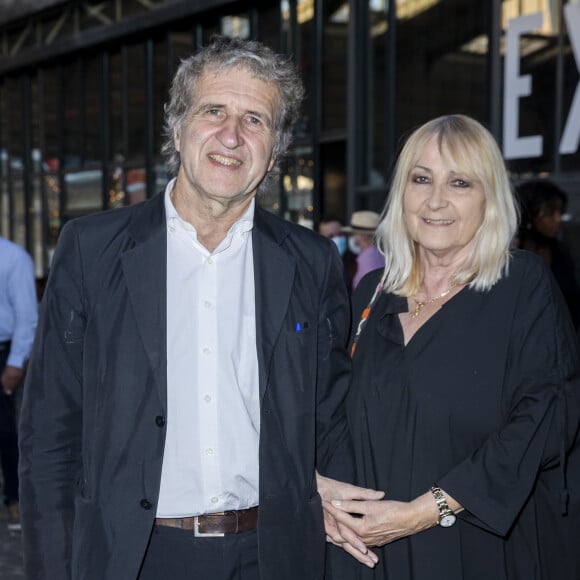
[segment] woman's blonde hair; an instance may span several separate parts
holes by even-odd
[[[492,135],[478,121],[463,115],[447,115],[431,120],[414,131],[407,140],[399,156],[395,169],[387,201],[376,234],[379,247],[385,257],[385,268],[383,279],[384,290],[405,296],[410,296],[417,292],[420,283],[417,248],[408,231],[404,214],[403,198],[409,175],[429,140],[436,135],[440,151],[445,150],[461,172],[481,183],[485,196],[485,207],[483,221],[475,235],[470,253],[462,267],[455,273],[453,281],[457,284],[468,284],[476,290],[488,290],[507,272],[509,261],[509,248],[517,228],[518,214],[516,203],[501,153]]]

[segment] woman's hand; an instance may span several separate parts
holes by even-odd
[[[332,500],[329,510],[330,514],[334,517],[339,526],[343,526],[351,530],[368,546],[381,546],[404,537],[409,536],[437,525],[439,513],[431,493],[428,492],[410,502],[390,501],[392,500],[373,501]]]
[[[319,493],[322,499],[326,537],[328,542],[341,547],[348,553],[361,563],[371,568],[378,562],[378,558],[350,528],[337,522],[332,512],[342,514],[340,510],[333,508],[331,502],[335,500],[359,500],[377,500],[383,498],[384,492],[360,487],[328,478],[317,473],[317,484]]]

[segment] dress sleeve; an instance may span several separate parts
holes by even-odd
[[[508,282],[513,285],[515,307],[512,319],[506,322],[506,331],[509,335],[509,349],[503,387],[499,426],[474,453],[438,480],[439,485],[467,509],[461,517],[502,536],[507,533],[534,489],[542,470],[561,469],[561,504],[565,511],[567,496],[565,472],[566,457],[577,435],[580,413],[577,342],[565,304],[553,278],[543,266],[535,261],[531,261],[526,271]]]

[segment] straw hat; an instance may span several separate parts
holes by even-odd
[[[380,215],[373,211],[357,211],[352,214],[349,226],[345,226],[340,230],[344,233],[354,234],[359,233],[374,234],[375,231],[379,223]]]

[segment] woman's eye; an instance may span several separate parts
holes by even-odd
[[[466,188],[469,187],[470,184],[464,180],[462,179],[457,179],[452,183],[458,187],[462,188]]]
[[[428,183],[429,181],[427,176],[421,175],[414,175],[412,179],[413,182],[421,184]]]

